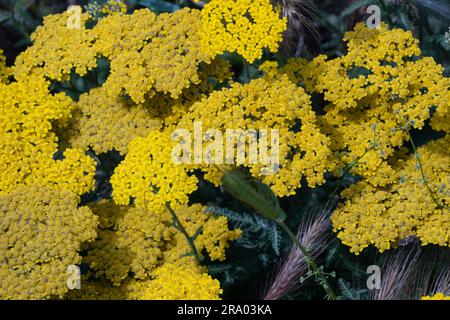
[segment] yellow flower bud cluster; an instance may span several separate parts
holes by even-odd
[[[198,67],[200,62],[210,62],[212,58],[200,50],[200,40],[199,31],[201,23],[200,14],[197,10],[183,9],[171,14],[166,13],[155,16],[150,11],[142,10],[136,11],[133,15],[113,16],[102,19],[99,25],[99,34],[102,38],[102,43],[107,41],[105,37],[111,38],[111,28],[108,24],[110,19],[116,19],[120,18],[125,21],[120,21],[124,28],[129,24],[133,25],[133,34],[125,33],[123,38],[118,41],[117,45],[121,45],[123,41],[125,47],[133,45],[133,50],[122,50],[116,54],[108,55],[111,44],[102,45],[98,48],[101,53],[108,56],[111,60],[111,73],[105,84],[110,94],[115,95],[120,93],[122,89],[137,103],[144,102],[147,93],[151,98],[155,91],[169,94],[175,98],[179,97],[184,89],[193,84],[199,84]],[[136,39],[128,40],[134,36],[137,32],[137,39],[143,39],[139,44]],[[133,20],[138,20],[136,24]]]
[[[201,24],[200,14],[197,10],[183,9],[171,14],[162,14],[157,16],[147,9],[142,9],[130,14],[112,14],[102,19],[92,28],[85,27],[90,15],[84,13],[80,15],[80,28],[67,28],[67,21],[71,19],[70,12],[45,17],[43,26],[38,27],[32,36],[33,45],[17,58],[13,71],[16,79],[22,79],[31,74],[37,74],[58,81],[67,80],[72,71],[82,76],[97,66],[97,58],[105,57],[111,62],[111,72],[104,86],[110,95],[115,96],[124,92],[130,96],[136,103],[144,102],[146,94],[153,95],[155,91],[167,93],[176,98],[181,95],[183,89],[200,82],[198,68],[200,62],[210,63],[211,57],[200,50],[200,37],[199,32]]]
[[[0,294],[0,299],[40,299],[54,297],[61,297],[69,290],[66,284],[68,277],[67,268],[71,265],[77,265],[82,261],[78,253],[83,242],[93,240],[96,236],[95,230],[99,219],[86,207],[78,207],[78,197],[70,191],[61,189],[53,189],[43,185],[36,185],[26,187],[19,187],[6,195],[0,195],[0,277],[1,281]]]
[[[300,185],[301,178],[305,177],[311,187],[324,182],[324,174],[327,170],[330,155],[329,142],[328,138],[321,133],[316,123],[316,116],[312,109],[309,95],[305,93],[303,89],[296,86],[285,77],[276,80],[256,79],[245,85],[234,83],[231,87],[213,92],[208,98],[193,104],[189,111],[178,123],[178,128],[185,128],[193,132],[194,121],[201,121],[204,130],[211,128],[223,131],[223,145],[227,145],[225,134],[227,129],[255,130],[268,129],[268,145],[271,145],[270,130],[279,130],[279,164],[275,169],[274,174],[264,175],[262,170],[266,164],[259,162],[252,165],[249,161],[249,155],[246,154],[245,166],[249,167],[251,174],[270,186],[280,196],[292,195]],[[200,166],[207,173],[205,178],[215,184],[219,185],[222,174],[215,166],[205,164]],[[261,148],[258,144],[258,154],[262,154]],[[220,163],[226,163],[224,158]]]
[[[97,66],[97,53],[92,44],[95,43],[95,35],[84,26],[90,15],[83,13],[79,18],[80,25],[78,29],[76,18],[72,12],[65,12],[60,14],[48,15],[44,18],[43,25],[39,26],[31,36],[33,44],[18,56],[12,69],[13,74],[17,81],[25,79],[30,75],[38,75],[45,78],[57,81],[67,80],[73,70],[82,77],[90,70]],[[75,18],[74,27],[68,28],[68,22]]]
[[[201,44],[203,50],[213,56],[227,52],[236,52],[246,59],[248,62],[253,63],[256,59],[260,59],[263,54],[263,49],[267,48],[272,52],[276,52],[282,39],[283,32],[286,30],[287,22],[286,18],[280,18],[280,13],[277,12],[269,0],[212,0],[204,6],[202,13]]]
[[[81,95],[79,100],[76,104],[73,117],[68,126],[65,126],[61,129],[63,137],[65,135],[70,145],[75,148],[86,149],[91,148],[98,154],[107,152],[114,149],[124,156],[128,151],[128,145],[135,137],[146,136],[151,130],[161,126],[161,122],[151,115],[145,107],[141,104],[136,105],[130,100],[120,96],[114,97],[107,95],[104,87],[98,87],[91,90],[87,93]]]
[[[0,83],[5,82],[6,82],[10,72],[10,70],[6,65],[6,59],[4,55],[3,56],[3,52],[0,48]]]
[[[228,221],[226,217],[217,217],[209,213],[205,213],[205,208],[198,204],[195,204],[189,207],[185,206],[180,207],[176,212],[180,220],[189,236],[194,237],[200,229],[202,231],[196,236],[195,245],[199,252],[205,251],[211,260],[217,260],[221,261],[225,260],[225,252],[229,242],[238,239],[241,234],[241,230],[229,230],[227,225]],[[189,246],[183,235],[179,232],[174,233],[174,239],[168,249],[164,254],[165,260],[171,263],[183,265],[187,263],[189,259],[192,265],[196,263],[193,257],[186,257],[186,259],[180,260],[180,257],[191,251]]]
[[[102,4],[95,1],[88,3],[85,7],[87,13],[89,14],[91,19],[97,20],[107,16],[115,14],[126,13],[128,7],[120,0],[108,0]]]
[[[0,194],[8,193],[20,185],[43,184],[54,187],[68,189],[78,195],[91,191],[94,186],[95,161],[78,149],[66,149],[62,154],[62,159],[55,158],[58,148],[58,139],[53,130],[53,124],[57,121],[66,121],[70,116],[73,106],[72,100],[63,93],[51,95],[48,89],[49,83],[40,77],[32,76],[23,81],[6,84],[0,84],[0,106],[1,110],[0,125]]]
[[[127,207],[121,207],[102,199],[101,202],[89,206],[99,218],[99,227],[97,240],[86,248],[87,254],[84,258],[84,262],[89,264],[90,268],[95,271],[96,276],[103,276],[117,286],[132,272],[137,279],[144,279],[151,275],[154,268],[159,264],[162,257],[162,251],[174,233],[163,222],[169,221],[168,216],[163,213],[159,214],[152,214],[143,208]]]
[[[433,129],[439,131],[444,131],[450,134],[450,78],[445,78],[447,84],[443,88],[442,96],[444,101],[438,105],[437,104],[435,112],[433,115],[430,122]]]
[[[446,295],[445,295],[442,293],[436,293],[435,295],[431,296],[425,296],[421,297],[421,300],[450,300],[450,296]]]
[[[341,194],[348,200],[336,210],[332,216],[333,227],[344,244],[350,247],[350,251],[357,254],[370,245],[373,245],[382,252],[398,245],[399,241],[412,236],[418,237],[423,245],[432,244],[443,246],[450,246],[450,188],[449,162],[450,152],[448,146],[450,142],[450,136],[448,135],[444,138],[430,142],[418,149],[420,165],[415,155],[397,159],[393,165],[395,171],[394,182],[384,186],[374,186],[368,179],[351,186]]]
[[[153,212],[161,212],[166,210],[165,206],[167,202],[175,209],[181,204],[187,204],[188,200],[188,195],[197,189],[197,185],[198,179],[194,176],[189,176],[185,167],[175,164],[172,160],[172,151],[176,144],[171,138],[170,134],[156,130],[152,130],[147,137],[138,137],[131,142],[128,147],[129,151],[125,158],[115,170],[111,180],[113,191],[112,195],[116,203],[122,205],[128,205],[133,198],[137,207],[144,207]]]
[[[178,266],[171,264],[165,264],[155,271],[155,280],[151,281],[148,287],[146,287],[140,299],[145,300],[219,300],[222,292],[219,281],[214,279],[206,273],[202,273],[199,269]]]
[[[120,207],[111,202],[104,200],[89,206],[98,217],[99,221],[98,236],[95,242],[89,243],[83,248],[86,255],[82,262],[88,265],[91,271],[82,279],[80,292],[69,292],[68,298],[85,299],[161,299],[170,297],[174,299],[214,298],[218,299],[221,292],[219,282],[208,276],[205,268],[199,266],[191,255],[191,249],[186,239],[172,224],[171,217],[167,211],[159,213],[150,212],[145,209],[132,206]],[[228,230],[227,217],[216,217],[206,212],[204,207],[198,204],[191,206],[180,206],[176,213],[190,237],[197,235],[195,242],[196,248],[201,254],[207,253],[211,260],[225,260],[225,250],[231,242],[241,235],[241,230]],[[175,296],[175,288],[179,289]],[[180,275],[186,280],[181,280]]]
[[[432,124],[435,129],[440,130],[448,129],[449,92],[450,88],[448,79],[443,77],[443,68],[430,57],[422,57],[417,40],[413,38],[412,33],[398,29],[389,30],[384,23],[379,29],[370,29],[359,23],[353,31],[347,33],[344,38],[347,43],[348,49],[347,55],[327,61],[326,56],[319,56],[309,63],[303,59],[292,59],[284,66],[278,69],[276,63],[272,62],[265,63],[261,69],[266,73],[266,77],[275,77],[286,73],[292,82],[305,86],[307,93],[322,93],[326,102],[325,114],[318,118],[322,131],[331,138],[331,147],[336,156],[340,169],[363,157],[351,171],[367,178],[373,185],[381,185],[392,182],[390,178],[395,175],[387,160],[408,138],[405,128],[421,129],[428,118],[433,106],[437,111]]]

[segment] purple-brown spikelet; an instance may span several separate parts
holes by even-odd
[[[300,250],[295,246],[293,246],[288,256],[281,264],[278,268],[264,296],[264,300],[276,300],[280,299],[291,291],[300,286],[300,277],[305,275],[308,270],[308,264]],[[309,251],[313,259],[316,260],[329,244],[330,239],[327,235],[330,225],[330,221],[329,216],[330,210],[326,209],[317,214],[309,214],[301,223],[298,230],[297,236],[300,241]]]
[[[299,56],[304,46],[305,36],[307,32],[315,38],[319,38],[313,24],[312,18],[314,15],[314,9],[309,0],[271,0],[271,1],[275,8],[281,8],[281,12],[282,16],[287,18],[288,25],[283,38],[282,48],[288,55]]]
[[[450,260],[450,251],[445,251],[435,252],[431,254],[424,254],[419,260],[417,269],[412,280],[412,289],[408,299],[419,299],[424,296],[432,296],[437,293],[441,293],[445,295],[450,295],[450,270],[449,266]]]
[[[381,289],[373,289],[369,290],[368,299],[371,300],[393,300],[406,299],[410,288],[411,280],[414,274],[419,253],[417,246],[413,245],[413,246],[402,247],[386,253],[385,254],[380,264],[381,278]]]

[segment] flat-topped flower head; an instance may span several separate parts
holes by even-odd
[[[55,297],[61,298],[68,290],[66,283],[68,277],[67,268],[71,265],[78,265],[81,261],[80,250],[83,242],[93,240],[96,236],[95,229],[99,219],[86,207],[78,207],[78,197],[70,191],[50,188],[42,185],[37,185],[26,187],[20,187],[6,195],[0,195],[0,276],[2,283],[0,287],[0,299],[41,299]]]
[[[284,18],[280,18],[280,13],[276,12],[270,0],[213,0],[204,6],[202,13],[202,49],[206,52],[213,56],[222,54],[226,52],[236,52],[246,59],[248,62],[253,63],[256,59],[260,59],[263,54],[263,49],[267,49],[273,52],[277,52],[279,44],[282,40],[283,33],[287,26],[287,20]]]

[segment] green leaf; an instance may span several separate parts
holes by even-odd
[[[108,61],[105,59],[99,59],[97,65],[98,66],[97,71],[97,83],[102,86],[107,79],[109,75],[110,71],[110,66],[109,61]]]
[[[10,20],[10,17],[9,16],[0,14],[0,25]]]
[[[411,30],[411,25],[408,16],[403,12],[399,12],[400,23],[403,29],[404,28],[406,30]]]
[[[174,12],[180,9],[180,7],[178,4],[174,4],[166,1],[156,0],[129,0],[128,3],[146,7],[156,13],[169,12],[169,13]]]
[[[358,0],[354,2],[349,6],[341,12],[340,16],[341,18],[349,15],[358,10],[364,6],[368,5],[374,2],[373,0]]]
[[[231,269],[232,267],[232,265],[228,264],[215,264],[211,265],[207,265],[208,271],[208,273],[212,275],[216,275],[220,273],[222,273]]]
[[[283,220],[286,216],[279,206],[278,201],[270,188],[257,180],[246,176],[241,170],[237,168],[226,173],[222,178],[222,186],[226,192],[247,205],[261,215],[269,219],[274,220],[279,219]]]

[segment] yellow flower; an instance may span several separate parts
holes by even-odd
[[[183,9],[171,14],[164,13],[156,16],[148,10],[137,10],[131,15],[116,15],[104,18],[99,23],[93,30],[99,40],[97,50],[111,60],[111,73],[104,85],[111,95],[117,95],[123,90],[137,103],[144,102],[147,94],[150,98],[156,91],[169,94],[175,99],[182,94],[182,90],[200,82],[198,72],[199,64],[203,62],[210,63],[211,57],[200,50],[200,37],[199,32],[201,24],[200,14],[197,10]]]
[[[163,256],[163,251],[173,236],[173,231],[163,223],[170,220],[168,215],[163,213],[154,214],[143,208],[129,207],[120,207],[111,202],[104,200],[98,203],[89,206],[94,213],[98,216],[100,220],[97,240],[86,247],[87,253],[83,260],[95,272],[97,277],[103,276],[116,286],[120,285],[122,281],[128,277],[129,273],[133,272],[135,279],[145,279],[153,274],[154,269],[158,267]]]
[[[70,12],[65,12],[60,14],[49,15],[44,18],[43,25],[38,27],[31,37],[33,45],[19,55],[16,60],[12,70],[15,78],[19,80],[25,79],[32,74],[59,81],[67,80],[73,69],[78,74],[82,76],[86,74],[88,70],[95,68],[97,65],[97,54],[92,45],[95,39],[92,31],[86,28],[85,24],[89,17],[87,14],[82,14],[80,28],[67,28],[67,22],[70,17]]]
[[[206,273],[202,273],[198,268],[189,268],[177,266],[170,264],[164,264],[163,266],[156,270],[156,279],[150,282],[148,287],[146,287],[140,299],[147,300],[219,300],[222,292],[219,281],[214,279]]]
[[[78,149],[67,149],[62,152],[58,149],[58,139],[53,131],[53,124],[57,121],[63,122],[68,120],[74,105],[70,99],[62,93],[51,95],[48,90],[49,83],[39,77],[31,76],[24,81],[7,84],[0,84],[0,106],[1,110],[0,123],[0,176],[0,194],[9,192],[21,185],[41,184],[70,190],[78,195],[91,191],[94,186],[95,161]]]
[[[255,59],[260,59],[263,53],[263,49],[267,48],[272,52],[276,52],[282,39],[282,35],[286,28],[288,21],[284,18],[280,18],[280,14],[276,12],[269,0],[212,0],[204,6],[201,13],[202,17],[201,42],[202,49],[212,56],[220,55],[225,52],[236,52],[245,58],[248,62],[253,63]]]
[[[264,175],[264,171],[270,164],[260,162],[256,163],[250,163],[250,157],[247,153],[242,162],[233,152],[233,164],[247,166],[252,175],[267,184],[280,196],[292,195],[299,186],[301,178],[305,177],[310,187],[324,182],[324,174],[327,170],[330,156],[329,141],[320,131],[316,123],[316,117],[311,108],[310,97],[304,91],[293,84],[284,76],[277,80],[258,79],[244,85],[235,83],[230,87],[214,92],[207,98],[192,105],[189,112],[180,121],[176,127],[193,131],[194,121],[201,121],[204,130],[215,129],[223,132],[223,145],[226,145],[226,130],[232,129],[239,130],[253,130],[257,131],[264,129],[279,130],[279,164],[274,164],[274,174]],[[198,166],[207,173],[205,178],[215,184],[219,185],[222,173],[214,166],[205,163]],[[268,145],[271,145],[271,134],[268,130]],[[226,159],[222,156],[221,163],[226,163]],[[230,166],[221,165],[225,171]],[[263,154],[261,147],[257,152]]]
[[[394,173],[387,160],[408,138],[405,128],[421,129],[428,118],[432,107],[436,107],[436,112],[431,124],[438,130],[448,130],[449,90],[450,88],[448,78],[443,77],[443,68],[430,57],[422,57],[418,42],[411,33],[400,29],[389,30],[384,23],[379,29],[369,29],[363,24],[358,24],[353,31],[347,33],[344,38],[347,43],[348,51],[346,55],[327,61],[325,56],[319,56],[310,62],[300,59],[290,59],[287,64],[277,70],[275,62],[265,63],[261,70],[266,73],[266,78],[275,78],[286,73],[291,81],[304,86],[308,94],[321,93],[328,104],[325,108],[325,114],[317,119],[323,132],[332,139],[331,147],[335,155],[338,168],[343,168],[365,155],[351,171],[366,178],[374,185],[383,185],[391,182]]]
[[[68,141],[70,146],[86,150],[91,148],[98,154],[107,152],[111,150],[117,150],[120,154],[125,155],[128,150],[128,144],[135,138],[141,136],[147,136],[150,131],[161,126],[161,121],[151,116],[150,112],[141,104],[137,105],[123,97],[118,97],[114,98],[107,95],[103,87],[93,89],[89,92],[81,95],[74,112],[74,116],[69,123],[69,125],[60,129],[61,133]]]
[[[411,236],[416,236],[421,240],[422,245],[433,244],[444,246],[450,246],[450,193],[448,187],[450,183],[450,178],[448,165],[450,157],[450,151],[448,147],[450,136],[429,143],[419,148],[418,153],[420,158],[425,179],[414,155],[404,158],[400,158],[393,163],[395,175],[392,183],[385,186],[374,186],[370,181],[363,181],[351,186],[341,194],[348,200],[332,214],[333,227],[344,244],[350,247],[350,251],[357,254],[370,245],[374,245],[382,252],[398,245],[399,241]]]
[[[421,300],[450,300],[450,296],[445,295],[442,293],[436,293],[435,295],[431,296],[425,296],[421,297]]]
[[[78,253],[83,242],[93,240],[96,236],[95,228],[98,222],[97,217],[86,207],[78,207],[78,196],[67,190],[52,189],[42,185],[37,185],[26,187],[19,187],[14,191],[6,195],[0,195],[0,277],[2,281],[0,288],[0,299],[40,299],[54,297],[62,297],[68,289],[66,283],[69,276],[66,272],[69,266],[78,264],[82,261]]]
[[[180,291],[174,299],[187,299],[196,297],[200,299],[214,298],[206,294],[213,286],[219,291],[219,283],[208,276],[206,268],[198,265],[195,259],[190,255],[191,249],[182,233],[173,226],[171,217],[168,212],[157,213],[132,206],[120,207],[109,201],[104,200],[89,206],[99,219],[98,238],[82,248],[86,255],[83,259],[83,263],[89,266],[89,271],[82,279],[83,284],[80,290],[71,291],[67,297],[73,299],[158,299],[169,298],[174,294],[172,285],[161,287],[162,283],[180,283],[179,273],[188,270],[196,274],[187,273],[185,278],[190,280],[192,276],[199,277],[195,283],[197,287],[196,294],[186,287],[186,291]],[[195,244],[200,253],[207,253],[211,260],[224,260],[229,242],[239,238],[241,230],[228,230],[227,217],[218,217],[205,212],[205,207],[198,205],[178,207],[177,215],[191,238],[197,233]],[[173,270],[173,274],[168,274],[169,270]],[[181,285],[187,286],[190,281]]]
[[[209,213],[205,213],[205,207],[197,204],[188,207],[186,206],[181,207],[176,211],[177,215],[187,232],[191,237],[198,233],[195,242],[196,247],[199,252],[205,251],[211,260],[215,260],[224,261],[226,257],[225,251],[231,241],[238,239],[241,234],[241,230],[228,230],[228,221],[226,217],[217,217]],[[187,258],[191,264],[195,264],[194,257],[186,257],[184,260],[179,258],[187,255],[191,250],[184,236],[179,232],[174,232],[175,241],[164,254],[166,262],[183,265],[187,264]]]
[[[188,203],[188,195],[197,189],[197,185],[198,179],[194,176],[189,176],[185,167],[175,164],[172,160],[172,151],[176,143],[171,139],[170,132],[164,131],[152,130],[146,138],[139,137],[134,139],[128,146],[129,151],[125,158],[115,170],[111,180],[113,191],[112,195],[116,204],[125,205],[129,204],[132,198],[138,207],[144,207],[153,212],[161,212],[165,210],[166,203],[169,203],[175,210],[179,205]]]

